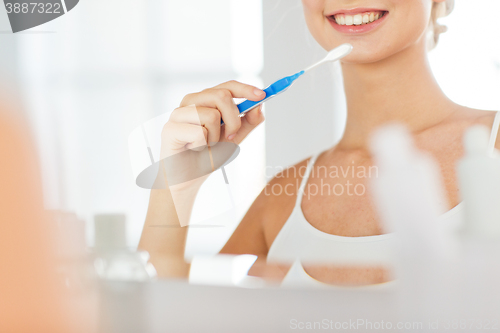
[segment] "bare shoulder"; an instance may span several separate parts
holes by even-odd
[[[272,243],[292,212],[302,177],[307,167],[308,159],[278,173],[266,186],[254,202],[226,244],[221,251],[221,253],[236,254],[252,254],[260,256],[266,256]]]
[[[485,126],[489,130],[496,130],[498,134],[498,128],[496,129],[493,128],[495,118],[498,112],[499,111],[487,110],[475,109],[461,106],[456,118],[467,123],[468,127],[475,125],[481,125]],[[497,134],[496,142],[495,146],[500,149],[500,135]]]
[[[488,130],[492,129],[495,117],[497,113],[496,111],[483,110],[470,108],[455,104],[452,114],[441,122],[431,128],[428,132],[435,136],[438,134],[439,142],[448,147],[454,146],[456,144],[461,145],[464,132],[468,128],[475,125],[482,125],[489,129]]]
[[[494,135],[496,135],[495,147],[500,150],[500,140],[499,129],[498,124],[494,124],[495,120],[495,118],[497,115],[499,111],[482,111],[486,113],[484,116],[478,119],[478,122],[485,126],[491,131],[495,131]]]

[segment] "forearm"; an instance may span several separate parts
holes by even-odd
[[[180,278],[187,277],[189,273],[189,266],[184,260],[184,252],[188,229],[187,227],[181,227],[172,197],[169,189],[153,190],[151,192],[149,205],[145,223],[138,248],[148,251],[150,255],[150,261],[155,267],[159,277],[171,277]]]
[[[166,189],[155,189],[151,190],[150,199],[145,223],[138,248],[148,251],[150,255],[150,261],[155,267],[159,277],[173,277],[178,278],[187,277],[189,273],[189,264],[185,263],[184,256],[185,246],[187,237],[189,220],[196,196],[200,187],[208,176],[206,176],[182,184],[170,187],[166,183]]]

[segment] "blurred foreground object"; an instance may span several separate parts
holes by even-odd
[[[439,325],[459,319],[473,322],[466,327],[472,331],[485,323],[498,323],[500,263],[500,239],[497,235],[499,202],[500,165],[497,159],[488,154],[488,132],[480,128],[469,129],[465,136],[466,155],[458,164],[461,194],[464,201],[450,211],[445,212],[443,188],[437,166],[432,158],[414,147],[410,134],[404,127],[395,125],[381,128],[375,135],[372,142],[372,150],[380,170],[378,178],[373,181],[374,198],[384,224],[397,234],[398,241],[395,270],[399,285],[397,291],[398,317],[402,320],[418,319]],[[461,216],[463,205],[466,211],[465,217]]]
[[[392,232],[397,231],[399,243],[398,255],[406,259],[413,258],[443,258],[449,250],[442,232],[439,228],[439,217],[446,212],[446,203],[442,181],[437,163],[427,154],[416,149],[412,141],[410,134],[405,127],[398,125],[389,125],[378,130],[373,137],[372,144],[372,149],[379,172],[378,177],[373,180],[374,197],[385,228]]]
[[[474,236],[485,239],[500,239],[500,158],[497,156],[492,156],[488,150],[489,136],[489,132],[487,128],[483,126],[474,126],[467,130],[464,137],[465,155],[460,161],[458,167],[458,173],[462,198],[465,205],[465,232]]]
[[[415,318],[433,318],[434,313],[429,312],[429,304],[435,302],[435,297],[442,295],[443,285],[450,277],[447,267],[456,253],[456,244],[453,231],[446,227],[446,221],[443,217],[446,210],[444,186],[439,171],[438,165],[430,155],[417,149],[408,130],[403,125],[389,125],[381,128],[374,134],[371,145],[375,160],[379,169],[379,177],[372,180],[374,199],[383,223],[390,231],[395,232],[397,236],[394,267],[395,274],[400,288],[398,295],[399,308],[402,312],[401,316],[406,319]]]
[[[148,326],[145,317],[145,310],[141,307],[131,312],[128,307],[123,307],[134,293],[142,289],[144,284],[156,276],[156,271],[152,264],[148,263],[149,255],[147,251],[133,251],[127,248],[126,237],[126,217],[122,214],[99,214],[94,217],[95,233],[95,245],[93,251],[93,260],[95,271],[99,279],[100,302],[99,307],[99,326],[100,332],[118,332],[123,333],[144,331],[144,329],[138,331],[130,328],[129,321],[139,321],[143,325]],[[142,301],[134,300],[135,302],[142,303]]]
[[[54,244],[59,242],[56,226],[50,222],[43,209],[42,188],[36,153],[29,133],[24,122],[13,113],[20,110],[6,110],[5,106],[0,106],[0,266],[2,270],[0,274],[0,332],[52,333],[65,332],[93,332],[93,323],[87,307],[81,307],[77,304],[58,273],[59,261]]]

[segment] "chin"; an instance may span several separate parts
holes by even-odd
[[[403,35],[388,34],[370,38],[332,38],[324,42],[319,43],[325,50],[329,51],[344,43],[348,43],[353,45],[353,52],[346,57],[342,59],[342,63],[357,64],[366,64],[379,62],[392,57],[397,54],[414,47],[421,48],[424,53],[426,49],[425,28],[421,30]]]
[[[367,64],[380,62],[402,51],[405,48],[395,48],[393,49],[385,47],[375,46],[358,46],[358,48],[353,44],[354,48],[351,54],[346,57],[342,59],[342,63],[353,64]]]
[[[354,47],[351,54],[341,60],[343,63],[356,64],[366,64],[379,62],[383,60],[392,56],[400,51],[399,49],[391,49],[384,46],[378,45],[365,45],[368,43],[359,44],[361,43],[351,43]]]

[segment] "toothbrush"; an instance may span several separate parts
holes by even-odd
[[[328,53],[324,59],[309,67],[293,75],[280,79],[264,89],[266,96],[265,98],[259,101],[255,101],[245,100],[239,104],[237,106],[239,110],[240,116],[251,110],[270,99],[284,92],[301,76],[307,72],[327,62],[331,62],[339,60],[351,53],[353,47],[349,44],[343,44]],[[220,125],[224,124],[222,120]]]

